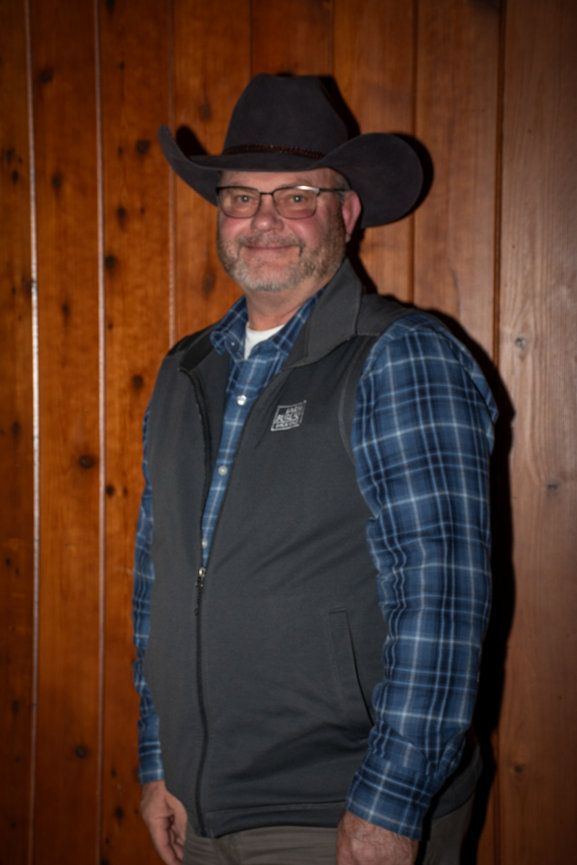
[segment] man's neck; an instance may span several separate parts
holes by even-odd
[[[271,298],[268,298],[264,303],[258,302],[263,299],[253,294],[247,297],[248,324],[252,330],[267,330],[284,325],[293,317],[308,297],[298,298],[292,297],[289,302],[274,304],[270,302]]]
[[[248,316],[248,324],[254,330],[266,330],[286,324],[296,313],[304,303],[326,285],[334,275],[314,285],[305,285],[301,287],[278,291],[250,291],[245,293]]]

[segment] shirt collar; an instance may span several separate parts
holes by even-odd
[[[243,296],[236,302],[219,322],[215,325],[210,334],[210,340],[215,350],[220,354],[228,353],[233,359],[238,360],[243,358],[245,331],[248,318],[246,300]],[[268,353],[288,356],[303,325],[311,313],[323,289],[321,289],[304,303],[283,328],[271,337],[255,346],[251,355]]]

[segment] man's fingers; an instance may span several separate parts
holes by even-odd
[[[155,848],[162,860],[167,865],[178,865],[182,860],[182,850],[177,853],[171,835],[171,831],[169,827],[165,826],[154,825],[149,827],[150,834]]]

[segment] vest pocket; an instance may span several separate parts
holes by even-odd
[[[344,711],[344,720],[348,728],[357,735],[361,730],[365,736],[373,721],[370,705],[365,697],[361,684],[353,638],[346,609],[330,610],[328,616],[328,621],[331,645],[333,670],[341,705]]]

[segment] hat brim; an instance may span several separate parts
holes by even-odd
[[[407,142],[395,135],[383,133],[367,133],[348,140],[320,159],[312,159],[286,152],[254,152],[214,155],[186,156],[166,126],[159,129],[159,141],[164,156],[177,175],[213,205],[217,204],[216,192],[221,172],[226,170],[245,171],[305,171],[325,167],[334,169],[344,176],[359,196],[362,204],[361,227],[376,226],[392,222],[407,214],[418,198],[424,180],[421,165],[415,152]]]

